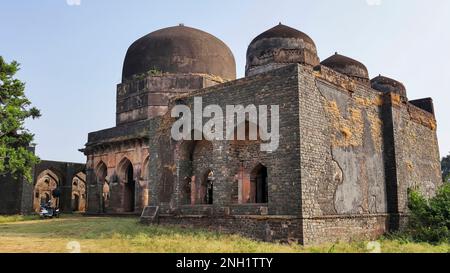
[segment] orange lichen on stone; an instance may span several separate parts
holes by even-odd
[[[414,169],[414,167],[413,162],[409,161],[407,161],[405,162],[409,171],[415,170]]]
[[[356,91],[356,85],[355,81],[349,78],[342,76],[338,74],[334,71],[328,68],[323,67],[322,66],[321,71],[314,71],[314,75],[318,78],[322,79],[329,83],[333,84],[339,87],[352,93]]]
[[[401,103],[401,97],[400,95],[395,93],[391,93],[390,96],[392,104],[395,105],[399,106]]]
[[[383,126],[383,122],[377,114],[368,113],[368,119],[370,123],[370,124],[372,139],[374,143],[376,150],[380,152],[382,151],[382,146],[383,138],[382,132]]]
[[[341,126],[340,131],[346,140],[348,141],[352,138],[353,134],[351,133],[350,129],[345,127],[342,127]]]
[[[170,171],[174,174],[176,174],[177,168],[178,167],[174,164],[172,165],[165,165],[164,168]]]
[[[364,122],[363,122],[361,110],[356,108],[349,108],[349,117],[345,118],[341,113],[335,101],[328,101],[327,110],[330,115],[333,128],[332,136],[333,138],[333,145],[337,147],[345,147],[352,146],[354,147],[361,146],[363,142]]]
[[[356,104],[366,107],[375,106],[381,106],[384,104],[384,100],[382,96],[377,96],[373,98],[364,98],[356,97],[355,100]]]
[[[409,107],[408,110],[410,117],[411,120],[424,126],[428,128],[433,131],[436,131],[437,127],[437,124],[435,119],[432,115],[432,114],[425,112],[419,109],[416,109]]]
[[[376,96],[373,100],[373,105],[378,106],[382,106],[384,104],[384,100],[382,96],[378,95],[380,96]]]

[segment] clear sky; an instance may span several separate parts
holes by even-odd
[[[7,61],[16,60],[23,64],[19,77],[27,83],[27,94],[36,106],[42,110],[43,116],[38,120],[27,122],[27,126],[36,134],[37,152],[41,159],[84,162],[86,158],[77,150],[86,144],[88,132],[113,127],[115,123],[115,108],[116,84],[120,83],[123,60],[128,46],[138,38],[152,31],[181,23],[209,32],[227,43],[235,55],[239,78],[244,75],[246,49],[251,40],[257,35],[281,22],[305,32],[315,40],[322,61],[336,51],[363,62],[367,66],[372,77],[382,74],[400,80],[407,86],[409,99],[433,97],[437,114],[441,155],[446,155],[450,150],[450,0],[307,0],[234,0],[222,1],[200,0],[166,0],[162,1],[144,0],[0,0],[0,53]]]

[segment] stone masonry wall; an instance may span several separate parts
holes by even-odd
[[[116,116],[118,125],[136,121],[143,120],[162,115],[167,112],[169,99],[176,95],[188,93],[192,91],[211,86],[221,82],[221,80],[208,75],[198,74],[160,74],[158,75],[151,75],[129,81],[122,83],[117,86],[117,112]]]
[[[440,181],[438,144],[435,131],[436,123],[433,115],[408,103],[404,102],[394,94],[390,97],[375,90],[363,83],[353,81],[345,76],[324,67],[313,70],[307,67],[301,67],[300,78],[300,113],[302,189],[303,233],[305,245],[329,241],[376,237],[405,223],[408,188],[415,188],[429,196],[433,195]]]
[[[144,207],[148,205],[148,182],[145,169],[148,168],[148,162],[149,150],[145,140],[131,140],[124,142],[119,142],[112,145],[104,146],[97,148],[88,155],[87,168],[88,200],[88,212],[93,213],[103,212],[103,207],[109,213],[120,213],[124,212],[124,188],[125,188],[122,170],[120,168],[124,161],[127,160],[133,165],[133,179],[135,182],[135,208],[136,212],[140,212]],[[99,183],[98,176],[99,168],[102,164],[106,164],[107,172],[106,180],[109,187],[109,195],[107,205],[103,206],[103,191],[104,187],[103,183]]]
[[[382,98],[381,94],[363,83],[358,82],[325,67],[321,67],[315,71],[311,68],[301,66],[299,74],[300,86],[300,110],[302,202],[304,243],[308,244],[339,239],[346,240],[351,234],[358,235],[382,234],[386,229],[387,200],[385,187],[383,125],[381,110]]]
[[[191,228],[193,227],[208,230],[217,231],[225,233],[237,234],[257,240],[260,240],[270,242],[293,243],[302,243],[302,227],[300,218],[289,217],[248,216],[220,217],[203,216],[199,217],[191,216],[181,216],[163,215],[159,217],[159,224],[174,225]]]
[[[300,170],[298,120],[298,108],[297,99],[298,93],[297,66],[291,66],[274,71],[197,91],[187,96],[182,96],[173,100],[181,100],[187,105],[192,106],[194,96],[202,97],[204,106],[215,104],[221,106],[225,112],[226,105],[280,105],[280,145],[277,151],[272,153],[247,153],[254,145],[241,148],[240,156],[236,156],[236,147],[230,141],[216,141],[212,143],[213,148],[208,167],[214,172],[214,206],[239,205],[236,190],[238,183],[236,175],[242,166],[249,172],[260,163],[268,168],[268,180],[269,196],[268,211],[269,215],[300,215]],[[190,174],[189,167],[182,159],[182,144],[170,140],[170,130],[173,120],[168,115],[160,119],[152,120],[150,135],[150,150],[163,152],[159,154],[150,154],[150,198],[152,205],[160,205],[162,201],[160,195],[165,184],[161,169],[171,165],[174,184],[170,200],[163,200],[175,209],[183,203],[180,199],[184,178]],[[203,170],[207,166],[202,166]]]
[[[441,182],[435,120],[433,114],[423,110],[390,94],[385,94],[371,88],[368,83],[356,81],[325,67],[313,68],[301,65],[290,65],[276,70],[197,91],[189,95],[174,98],[170,103],[184,103],[192,109],[194,96],[202,97],[204,105],[217,104],[224,109],[226,105],[280,105],[280,145],[278,150],[272,153],[257,152],[258,142],[250,142],[242,145],[227,141],[211,141],[210,155],[205,156],[205,150],[198,154],[208,160],[200,160],[190,156],[188,146],[195,147],[194,143],[176,142],[171,139],[170,132],[174,119],[167,115],[150,121],[150,135],[149,150],[158,152],[150,154],[149,175],[149,192],[150,206],[160,206],[161,223],[177,224],[223,230],[270,241],[295,239],[306,245],[328,242],[364,239],[373,239],[405,223],[407,218],[406,201],[408,188],[415,188],[431,197]],[[240,185],[258,164],[263,164],[268,170],[269,204],[243,204]],[[193,205],[185,201],[186,178],[209,169],[214,172],[214,205],[197,204]],[[272,222],[275,216],[280,222]]]
[[[32,184],[20,179],[14,179],[9,176],[0,176],[0,214],[27,214],[31,212],[32,208],[32,203],[33,193],[28,189],[32,188]]]
[[[393,117],[395,144],[397,184],[398,204],[398,214],[407,213],[407,193],[409,189],[419,191],[428,197],[434,196],[437,190],[442,184],[442,175],[440,169],[440,158],[436,130],[436,122],[434,115],[411,104],[403,104],[393,105]]]

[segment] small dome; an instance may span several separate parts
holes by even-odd
[[[133,76],[145,73],[151,70],[156,70],[165,73],[199,73],[217,76],[225,80],[232,80],[236,79],[236,65],[234,57],[231,51],[225,43],[212,35],[200,30],[181,25],[179,26],[166,28],[151,33],[135,41],[129,48],[126,55],[123,68],[123,80]]]
[[[371,81],[372,88],[379,91],[387,93],[390,92],[394,92],[398,94],[402,97],[407,98],[407,94],[405,86],[400,82],[390,78],[379,75],[373,79]]]
[[[369,82],[369,74],[367,69],[365,65],[360,62],[345,56],[336,54],[321,62],[322,65],[330,68],[338,72],[357,79]]]
[[[288,64],[297,63],[309,64],[314,66],[318,65],[320,61],[317,55],[317,50],[314,41],[306,34],[296,29],[284,25],[280,24],[256,37],[250,44],[247,51],[247,56],[246,75],[250,76],[264,72],[284,66]]]
[[[251,44],[257,43],[256,42],[264,39],[277,38],[295,38],[303,40],[304,40],[304,42],[311,44],[315,49],[315,44],[313,40],[306,34],[298,30],[282,24],[280,22],[280,24],[266,31],[255,38],[252,40]]]

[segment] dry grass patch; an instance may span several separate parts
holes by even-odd
[[[329,252],[340,253],[362,253],[367,252],[367,242],[330,244],[313,247],[304,247],[297,245],[276,244],[259,242],[234,235],[227,235],[196,229],[183,229],[178,227],[148,226],[140,225],[137,218],[92,218],[77,216],[64,216],[60,219],[44,220],[39,220],[35,217],[23,218],[8,218],[9,221],[3,220],[0,224],[0,252],[15,253],[54,253],[69,252],[68,243],[74,241],[79,242],[82,253],[203,253],[325,253]],[[426,244],[415,244],[384,240],[381,243],[383,252],[449,252],[449,245],[434,246]]]

